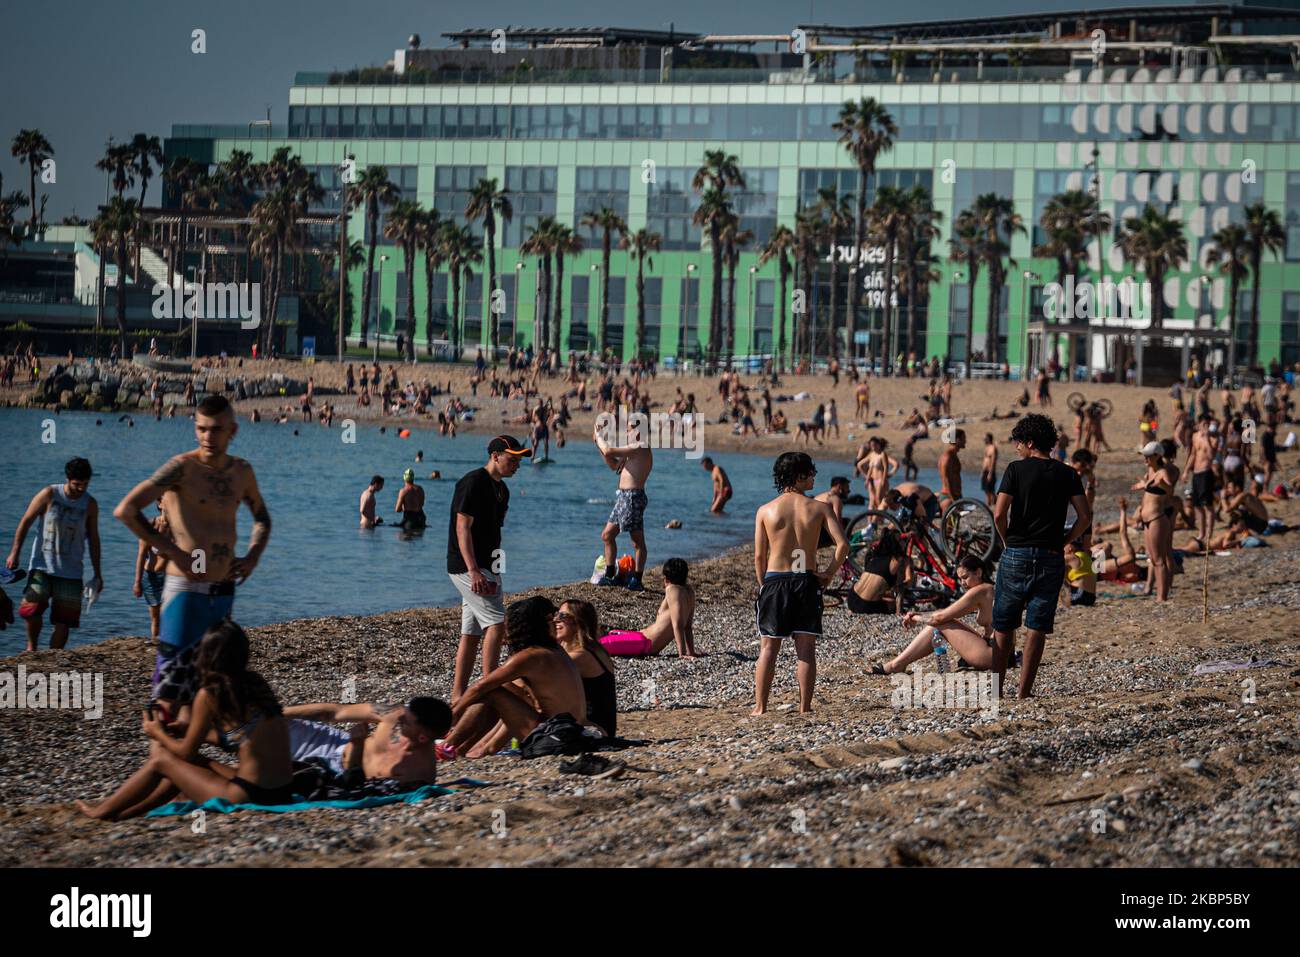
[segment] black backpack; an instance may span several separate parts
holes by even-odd
[[[520,745],[520,756],[527,759],[555,755],[575,755],[591,750],[590,740],[583,733],[582,726],[568,713],[560,713],[540,724]]]

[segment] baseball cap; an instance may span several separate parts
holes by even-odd
[[[501,435],[490,441],[488,448],[488,454],[505,453],[522,457],[531,457],[532,452],[521,444],[516,438],[506,435]]]
[[[1154,441],[1148,443],[1141,449],[1141,455],[1145,457],[1150,456],[1158,456],[1163,457],[1164,453],[1164,449],[1160,442]]]

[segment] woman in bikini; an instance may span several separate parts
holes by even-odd
[[[958,562],[957,577],[965,592],[951,606],[925,615],[909,611],[903,618],[903,626],[910,627],[919,624],[924,626],[902,652],[887,663],[872,665],[870,674],[885,675],[905,672],[909,665],[933,653],[932,639],[937,630],[968,666],[987,671],[993,664],[992,625],[992,610],[994,598],[994,585],[987,580],[984,564],[972,556],[966,556]],[[960,620],[973,613],[976,617],[974,626]]]
[[[1092,564],[1095,573],[1100,580],[1127,583],[1133,583],[1145,580],[1147,570],[1136,563],[1136,553],[1130,538],[1127,510],[1128,506],[1127,498],[1121,497],[1117,500],[1120,507],[1120,516],[1118,525],[1106,527],[1117,532],[1120,537],[1117,549],[1108,542],[1096,541],[1092,547]]]
[[[188,725],[172,725],[182,736],[173,738],[151,710],[144,715],[143,731],[152,741],[149,759],[115,793],[97,805],[78,800],[78,807],[85,815],[102,820],[121,820],[138,816],[177,798],[202,803],[217,797],[236,804],[280,805],[294,802],[288,725],[273,691],[261,676],[248,670],[249,642],[242,628],[227,618],[206,631],[196,659],[201,682]],[[201,757],[198,749],[206,742],[238,756],[236,767]]]
[[[887,440],[873,436],[868,443],[869,451],[865,458],[858,462],[856,469],[865,479],[868,492],[869,508],[874,509],[883,508],[889,485],[889,479],[899,469],[899,463],[887,454]]]
[[[596,725],[606,736],[615,737],[617,720],[616,670],[612,659],[596,638],[599,633],[598,615],[595,607],[586,601],[570,599],[563,602],[553,618],[556,638],[578,669],[585,693],[587,706],[586,723]]]
[[[863,571],[846,596],[845,605],[852,614],[902,614],[903,585],[909,569],[904,551],[896,533],[886,528],[862,562]],[[892,591],[892,597],[885,597]]]

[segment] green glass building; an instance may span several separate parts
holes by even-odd
[[[1046,334],[1031,358],[1027,325],[1043,319],[1044,286],[1058,277],[1057,260],[1032,254],[1043,238],[1038,216],[1053,195],[1070,188],[1090,191],[1114,220],[1114,231],[1091,252],[1086,279],[1116,281],[1135,273],[1115,242],[1124,221],[1150,205],[1183,223],[1189,254],[1163,281],[1165,327],[1145,348],[1170,353],[1187,334],[1222,361],[1230,305],[1227,279],[1205,261],[1211,235],[1261,201],[1282,218],[1286,241],[1262,258],[1258,318],[1252,315],[1252,277],[1238,293],[1237,356],[1246,356],[1249,324],[1258,319],[1258,359],[1292,365],[1300,358],[1300,14],[1278,0],[1272,6],[1193,4],[859,27],[803,25],[784,34],[719,36],[606,28],[475,30],[446,34],[447,48],[423,49],[416,37],[385,66],[332,74],[299,74],[289,92],[288,125],[174,126],[165,151],[214,164],[240,148],[260,162],[287,145],[321,176],[328,211],[337,211],[340,165],[350,153],[359,169],[382,163],[404,196],[463,222],[468,189],[481,177],[495,178],[509,190],[515,218],[498,226],[498,287],[504,291],[501,343],[534,343],[538,263],[519,252],[520,242],[543,215],[576,228],[587,211],[609,205],[636,229],[660,232],[664,247],[645,267],[646,346],[662,356],[697,355],[708,333],[711,259],[705,236],[691,218],[699,199],[690,182],[709,148],[736,154],[746,183],[731,193],[742,227],[754,235],[735,268],[736,354],[772,354],[778,337],[777,263],[757,264],[759,251],[778,223],[786,225],[828,185],[855,194],[859,170],[832,128],[843,102],[872,96],[890,111],[899,133],[868,184],[868,203],[879,185],[926,186],[943,218],[932,247],[938,279],[917,298],[915,352],[953,358],[995,350],[1015,369],[1055,348],[1102,372],[1126,362],[1125,338],[1076,324]],[[986,192],[1012,199],[1026,229],[1012,239],[998,316],[989,316],[988,269],[980,269],[972,292],[964,265],[949,261],[948,239],[955,216]],[[590,348],[601,303],[600,236],[582,228],[586,251],[565,261],[562,339],[565,350]],[[636,309],[635,266],[616,249],[609,270],[609,345],[630,358]],[[385,339],[401,326],[406,306],[401,252],[385,244],[377,317]],[[827,355],[831,291],[828,245],[808,301],[817,355]],[[463,341],[471,350],[486,337],[489,303],[481,266],[465,292]],[[876,351],[888,310],[867,304],[856,319],[859,355]],[[448,276],[440,269],[434,277],[434,337],[444,339],[450,322]],[[414,278],[419,343],[426,339],[425,274],[421,263]],[[835,311],[843,324],[849,270],[839,266]],[[354,271],[349,282],[359,316],[363,275]],[[352,213],[350,235],[363,239],[363,215]],[[880,276],[862,273],[868,289]]]

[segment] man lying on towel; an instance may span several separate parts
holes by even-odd
[[[435,742],[443,737],[451,727],[451,710],[445,702],[433,697],[415,697],[406,704],[382,712],[372,703],[319,703],[285,707],[284,715],[288,720],[292,759],[296,764],[319,758],[334,775],[341,776],[352,768],[362,771],[365,780],[392,779],[406,785],[434,784],[436,773]],[[348,731],[321,722],[334,722],[352,724]]]

